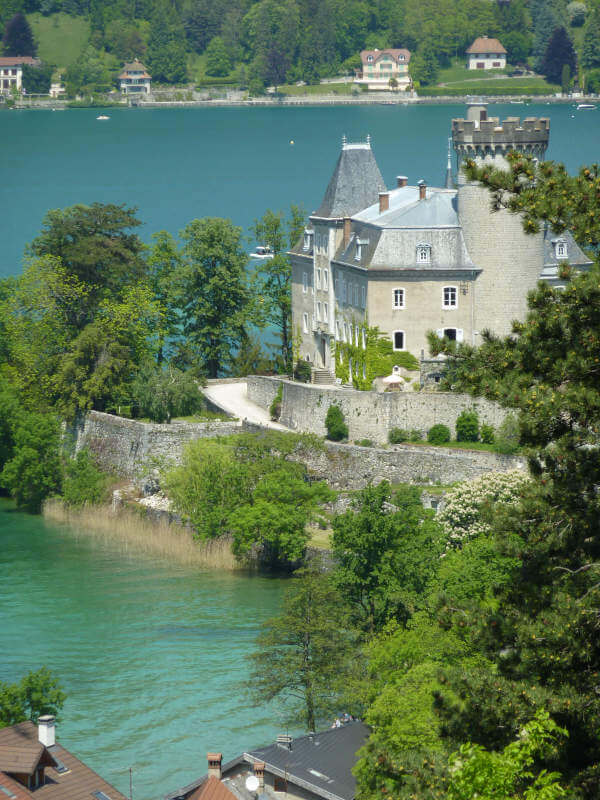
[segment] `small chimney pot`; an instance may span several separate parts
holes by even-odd
[[[379,210],[380,214],[385,212],[389,210],[389,192],[379,192]]]
[[[398,175],[400,176],[397,176],[397,186],[398,188],[402,188],[406,186],[408,180],[407,176],[402,175]]]
[[[418,183],[419,191],[419,200],[422,200],[421,201],[426,199],[426,195],[427,185],[425,181],[421,179]]]
[[[348,217],[344,218],[343,235],[343,243],[345,249],[349,244],[351,235],[352,227],[351,219]]]
[[[207,753],[208,767],[208,776],[217,778],[217,780],[221,780],[222,757],[222,753]]]
[[[40,743],[46,747],[52,747],[55,743],[55,716],[50,715],[39,716],[38,723],[38,738]]]
[[[257,778],[259,782],[259,791],[262,791],[264,788],[264,784],[265,762],[255,762],[253,766],[254,768],[254,773]]]

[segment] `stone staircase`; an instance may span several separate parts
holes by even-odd
[[[312,384],[327,385],[335,385],[335,376],[327,369],[312,369],[311,380]]]

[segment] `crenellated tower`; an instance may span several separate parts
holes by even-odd
[[[544,158],[549,139],[549,120],[545,118],[528,118],[521,122],[519,118],[511,117],[501,122],[498,117],[487,117],[487,105],[481,101],[468,104],[467,118],[453,119],[452,124],[452,144],[456,157],[458,194],[457,201],[458,213],[468,251],[474,263],[483,271],[470,291],[476,292],[472,304],[474,316],[473,329],[479,333],[488,327],[501,336],[510,333],[512,320],[524,319],[527,311],[527,294],[539,281],[544,250],[543,233],[530,235],[524,233],[521,216],[504,210],[492,211],[490,192],[476,182],[468,181],[461,167],[467,159],[473,159],[479,164],[488,163],[500,169],[508,169],[506,155],[511,151],[518,151],[538,159]],[[478,345],[482,338],[476,334],[473,342]]]

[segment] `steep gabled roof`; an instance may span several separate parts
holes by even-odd
[[[363,64],[376,63],[384,55],[391,55],[396,62],[409,63],[411,57],[411,53],[408,49],[398,48],[393,48],[380,50],[376,49],[372,50],[363,50],[360,55]],[[368,62],[368,56],[372,56],[373,60],[372,62]]]
[[[503,54],[508,53],[498,39],[485,37],[477,37],[465,53],[469,54],[482,54],[486,53]]]
[[[341,218],[348,217],[369,206],[377,201],[379,192],[386,190],[384,182],[371,149],[370,143],[352,144],[344,143],[333,174],[328,186],[321,204],[312,216],[327,218]]]
[[[222,782],[214,776],[209,776],[202,784],[189,798],[189,800],[238,800],[237,796]]]

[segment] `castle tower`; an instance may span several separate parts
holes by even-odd
[[[470,158],[481,164],[488,163],[500,169],[508,169],[507,152],[515,150],[542,160],[549,141],[549,120],[545,118],[527,118],[521,123],[520,118],[512,117],[501,122],[497,117],[488,118],[486,103],[476,102],[468,105],[467,119],[453,119],[452,124],[452,145],[457,158],[458,211],[467,249],[474,263],[482,272],[472,289],[476,293],[471,305],[474,310],[473,329],[480,333],[486,328],[501,336],[510,333],[512,320],[525,318],[527,311],[527,293],[537,285],[543,262],[543,233],[528,235],[523,230],[521,217],[505,210],[491,211],[491,193],[479,184],[467,180],[462,170],[463,163]],[[474,344],[481,344],[481,336],[474,335]]]

